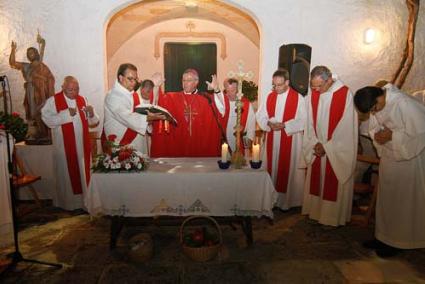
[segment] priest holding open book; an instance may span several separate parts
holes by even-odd
[[[199,81],[198,71],[192,69],[188,69],[183,73],[182,80],[183,91],[177,92],[170,92],[159,96],[158,104],[169,111],[169,112],[177,121],[176,125],[170,124],[163,122],[155,122],[152,136],[151,157],[212,157],[219,156],[220,152],[223,134],[224,133],[219,122],[223,116],[225,111],[223,96],[218,86],[218,82],[215,75],[212,76],[212,81],[207,83],[209,89],[214,89],[214,94],[204,93],[198,92],[197,88]]]
[[[117,74],[117,80],[114,85],[105,98],[105,105],[104,132],[105,136],[114,135],[117,137],[116,142],[122,145],[129,145],[142,153],[147,154],[144,150],[146,130],[150,121],[161,119],[165,119],[165,116],[159,113],[154,113],[148,112],[144,115],[135,112],[136,108],[141,105],[142,101],[139,94],[135,90],[137,89],[138,81],[137,68],[132,64],[126,63],[120,65]]]

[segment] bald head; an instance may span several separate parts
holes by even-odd
[[[67,97],[70,99],[76,99],[76,98],[79,93],[79,85],[78,81],[75,77],[71,76],[66,76],[64,79],[62,86],[62,90],[66,97]]]

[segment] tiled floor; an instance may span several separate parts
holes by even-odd
[[[362,248],[361,243],[373,236],[373,228],[364,228],[356,226],[347,226],[336,228],[320,225],[300,215],[298,209],[284,213],[276,210],[273,225],[268,219],[254,219],[253,224],[255,244],[247,249],[244,237],[239,227],[222,226],[223,240],[223,247],[216,259],[205,263],[194,262],[183,255],[178,238],[179,226],[154,226],[125,228],[116,250],[112,252],[109,249],[109,220],[105,218],[91,218],[85,214],[69,213],[50,207],[24,217],[25,228],[19,234],[22,252],[25,257],[48,261],[64,263],[64,269],[56,270],[40,265],[19,264],[15,271],[7,273],[0,281],[4,283],[193,283],[395,283],[425,283],[425,250],[416,250],[406,251],[395,257],[381,260],[374,252]],[[154,256],[148,261],[142,262],[130,261],[128,254],[128,239],[138,233],[148,233],[154,240]]]

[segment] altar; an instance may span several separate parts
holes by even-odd
[[[92,175],[90,187],[85,197],[85,205],[90,215],[106,215],[118,217],[188,216],[193,215],[205,215],[217,217],[230,216],[248,217],[247,222],[252,216],[273,218],[272,209],[277,198],[277,194],[269,174],[263,169],[256,170],[249,168],[220,170],[217,165],[217,158],[162,158],[151,161],[147,171],[138,173],[96,173]],[[115,246],[116,236],[111,235],[111,246]],[[117,217],[113,219],[113,223],[118,221]],[[112,224],[112,227],[120,225]]]

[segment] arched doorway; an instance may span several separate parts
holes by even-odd
[[[245,70],[253,71],[254,75],[252,80],[258,85],[259,61],[259,45],[260,41],[258,28],[254,19],[244,12],[230,5],[217,1],[187,1],[168,0],[164,1],[142,1],[127,7],[115,13],[108,22],[106,30],[106,38],[107,88],[111,87],[115,80],[117,67],[122,63],[131,62],[139,68],[139,77],[143,79],[149,78],[153,73],[158,72],[164,74],[164,47],[166,43],[176,43],[196,44],[204,43],[215,44],[217,49],[216,62],[217,74],[221,82],[226,78],[229,71],[235,71],[238,61],[243,59]],[[174,76],[180,77],[182,74],[175,74]]]

